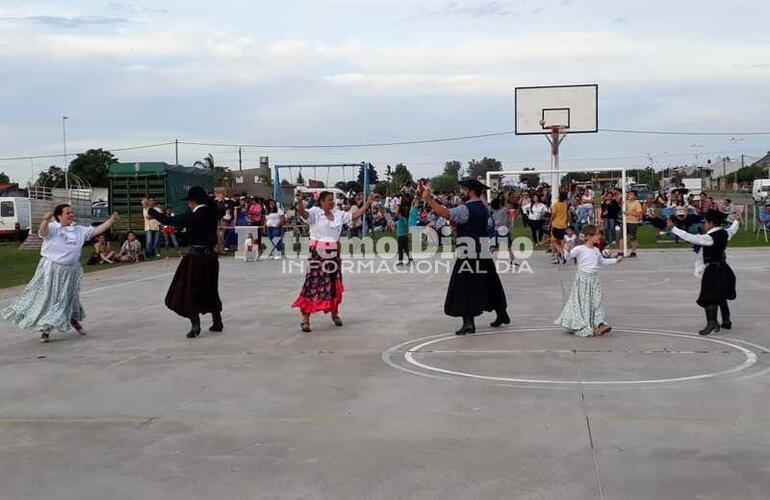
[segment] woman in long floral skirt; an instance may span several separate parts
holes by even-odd
[[[85,332],[80,322],[84,319],[85,315],[79,296],[80,283],[83,273],[80,257],[84,243],[101,234],[106,232],[117,218],[116,212],[105,222],[95,227],[75,224],[73,211],[69,204],[55,206],[54,212],[45,214],[38,230],[38,235],[42,238],[41,257],[34,276],[14,302],[0,313],[1,317],[21,328],[41,331],[41,342],[49,342],[51,331],[67,332],[71,327],[84,336]]]
[[[291,306],[300,308],[302,320],[301,325],[302,332],[311,332],[310,323],[310,315],[317,312],[330,313],[335,326],[342,326],[342,321],[338,314],[344,290],[342,279],[339,240],[343,226],[363,216],[377,197],[372,193],[364,204],[349,211],[343,211],[335,207],[334,193],[328,191],[324,191],[319,194],[318,205],[306,210],[301,194],[297,196],[296,213],[308,222],[310,230],[310,255],[305,280],[299,295]]]
[[[604,258],[596,245],[602,237],[595,225],[588,224],[583,227],[581,231],[585,237],[585,243],[574,247],[564,256],[567,261],[577,259],[577,269],[570,295],[560,315],[554,323],[564,328],[577,336],[584,337],[607,334],[612,330],[605,318],[602,288],[598,273],[599,267],[616,264],[622,261],[623,257],[611,258]]]

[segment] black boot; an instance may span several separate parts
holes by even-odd
[[[713,332],[717,332],[720,330],[720,326],[717,320],[717,305],[709,305],[704,308],[706,313],[707,323],[706,327],[698,332],[701,335],[708,335]]]
[[[498,327],[505,324],[510,324],[511,322],[510,318],[505,309],[496,311],[496,319],[492,322],[490,324],[491,327]]]
[[[455,332],[457,336],[458,335],[462,335],[471,334],[475,333],[475,326],[474,319],[471,315],[467,317],[463,317],[463,324],[461,328]]]
[[[187,338],[195,338],[199,336],[201,331],[200,322],[200,318],[198,314],[197,314],[189,318],[191,323],[191,330],[186,334]]]
[[[728,330],[730,330],[732,326],[730,316],[730,312],[729,307],[727,301],[723,301],[720,305],[720,309],[722,320],[721,328]]]
[[[224,327],[222,319],[221,312],[212,312],[212,321],[213,319],[212,325],[209,329],[210,332],[222,332]]]

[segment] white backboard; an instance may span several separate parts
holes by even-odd
[[[582,85],[547,86],[537,87],[515,87],[515,134],[520,135],[545,134],[550,133],[550,127],[557,125],[563,127],[566,133],[594,133],[598,131],[598,85],[594,84]]]

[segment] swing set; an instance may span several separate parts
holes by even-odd
[[[288,179],[291,184],[294,180],[293,173],[294,168],[298,171],[298,175],[302,174],[303,169],[308,171],[312,170],[314,179],[312,180],[318,180],[318,169],[326,169],[326,181],[325,186],[330,188],[330,173],[332,169],[342,169],[342,175],[343,181],[347,181],[348,178],[346,174],[348,168],[351,168],[352,174],[351,178],[355,179],[357,175],[356,169],[363,168],[363,196],[365,200],[370,193],[369,170],[370,163],[366,162],[358,163],[315,164],[277,164],[273,166],[273,199],[287,206],[282,197],[281,172],[288,172]],[[363,234],[367,235],[367,228],[366,219],[364,216],[363,225]]]

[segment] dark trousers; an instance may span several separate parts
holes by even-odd
[[[533,243],[536,244],[540,242],[543,236],[543,232],[544,222],[543,220],[533,220],[529,219],[529,224],[531,231]]]
[[[402,236],[398,236],[397,240],[398,248],[398,258],[399,262],[403,261],[404,254],[406,254],[408,260],[412,260],[409,250],[409,235],[404,235]]]

